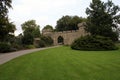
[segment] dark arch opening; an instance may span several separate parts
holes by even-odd
[[[58,44],[62,44],[60,45],[64,44],[64,40],[62,36],[59,36],[58,39]]]

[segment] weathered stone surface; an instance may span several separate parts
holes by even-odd
[[[82,36],[84,36],[88,34],[85,30],[84,28],[86,27],[84,27],[85,23],[80,23],[79,25],[78,23],[79,30],[66,31],[60,32],[54,32],[50,30],[46,30],[42,31],[42,34],[45,36],[49,36],[53,39],[54,43],[54,45],[58,45],[62,43],[58,43],[58,37],[60,37],[60,35],[63,39],[63,44],[66,45],[71,45],[72,42],[76,39]]]

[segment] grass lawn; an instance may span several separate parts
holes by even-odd
[[[68,47],[62,46],[63,47],[59,47],[51,49],[44,50],[30,54],[25,55],[12,60],[2,65],[0,65],[0,80],[120,80],[120,49],[115,51],[78,51],[72,50]]]

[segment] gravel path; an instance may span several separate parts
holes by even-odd
[[[29,54],[29,53],[41,50],[45,50],[46,49],[58,47],[59,46],[54,46],[54,47],[40,48],[36,49],[24,50],[19,51],[15,52],[5,53],[0,53],[0,65],[9,61],[17,57],[27,54]]]

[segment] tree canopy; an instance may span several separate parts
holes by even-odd
[[[78,29],[78,25],[77,27],[78,23],[80,23],[86,20],[86,19],[81,17],[75,16],[71,16],[65,15],[67,16],[64,16],[57,21],[56,30],[57,31],[62,31],[73,30],[77,30]]]
[[[42,29],[49,29],[53,30],[53,27],[51,25],[47,25]]]
[[[20,26],[22,26],[23,34],[24,34],[23,37],[23,44],[28,44],[26,45],[33,44],[34,37],[35,38],[40,37],[40,28],[39,30],[40,26],[38,25],[37,25],[35,20],[30,20],[25,22]]]
[[[8,34],[10,33],[14,33],[15,29],[15,25],[13,23],[9,22],[8,16],[7,12],[8,14],[8,9],[13,7],[12,6],[12,4],[11,6],[12,0],[1,0],[0,3],[0,41],[5,41],[6,36],[10,35]]]
[[[38,25],[37,25],[35,20],[29,20],[25,22],[21,25],[22,27],[22,29],[24,33],[27,33],[27,31],[31,33],[33,36],[34,37],[39,37],[40,35],[40,28],[39,30],[40,26]]]
[[[87,23],[86,30],[92,34],[90,35],[99,35],[103,36],[108,37],[115,41],[116,40],[118,39],[118,35],[117,35],[116,31],[113,31],[113,28],[117,29],[118,25],[119,23],[120,25],[120,14],[118,14],[120,10],[119,6],[115,5],[111,0],[108,0],[106,3],[99,0],[92,0],[92,3],[90,3],[90,7],[86,9],[86,12],[88,16],[87,20],[88,18]]]
[[[12,0],[0,0],[0,18],[7,17],[8,9],[13,7],[12,6],[12,4],[11,6]]]

